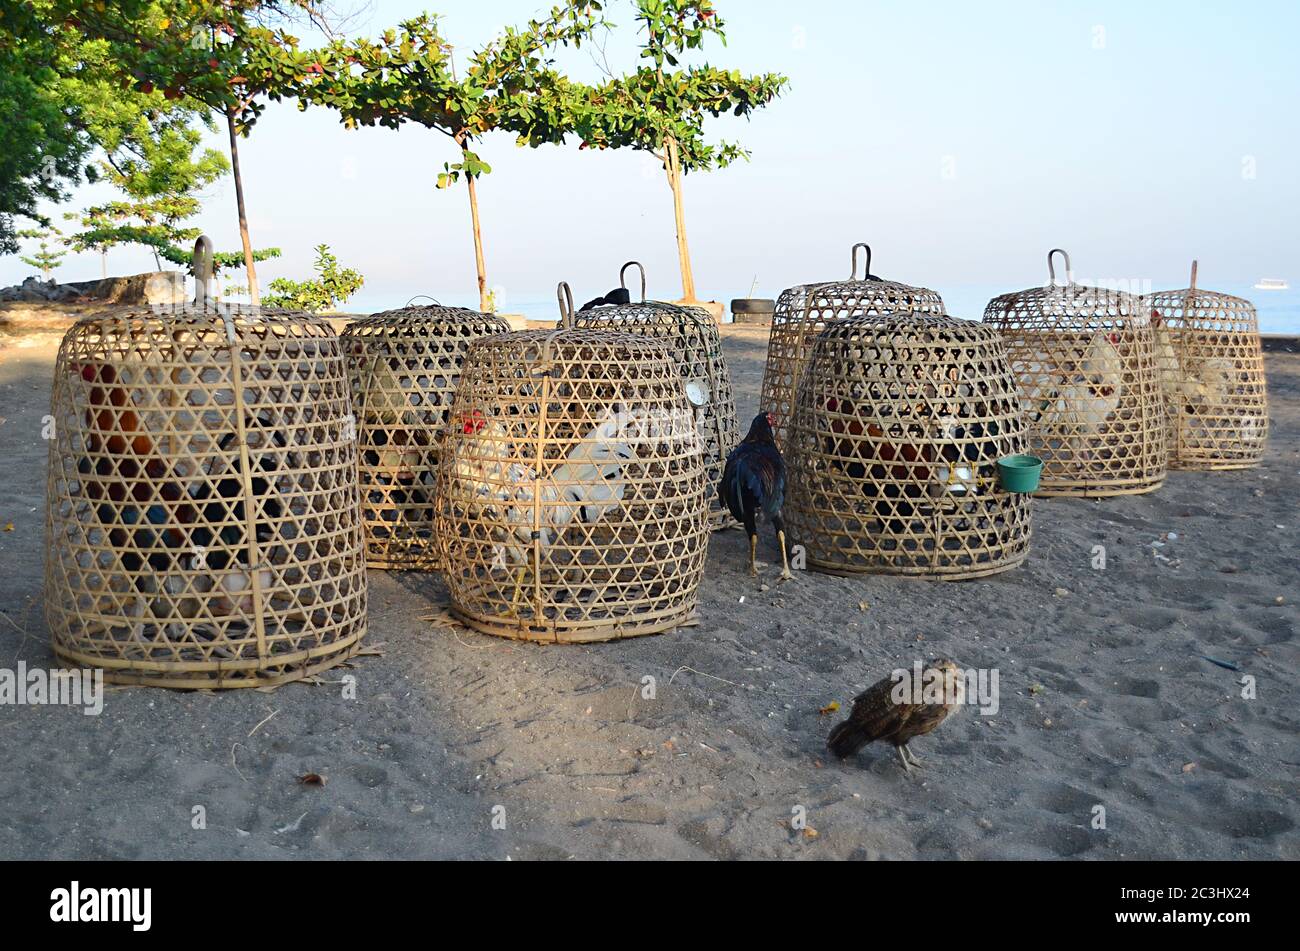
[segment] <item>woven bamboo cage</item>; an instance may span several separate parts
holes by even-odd
[[[1095,497],[1147,493],[1161,486],[1166,476],[1164,407],[1156,368],[1153,331],[1138,298],[1125,292],[1076,284],[1066,253],[1057,248],[1048,254],[1049,285],[997,297],[988,304],[983,319],[1000,331],[1019,382],[1030,431],[1030,451],[1044,460],[1039,495]],[[1053,258],[1059,253],[1065,260],[1066,282],[1058,285]]]
[[[868,572],[958,579],[990,575],[1019,565],[1028,553],[1031,531],[1029,498],[1000,490],[996,460],[1025,451],[1027,439],[1015,381],[999,334],[987,326],[944,316],[902,314],[888,317],[865,315],[833,323],[817,337],[799,393],[789,435],[789,482],[785,510],[793,539],[806,548],[809,566],[834,574]]]
[[[350,324],[340,336],[348,362],[357,432],[362,513],[366,532],[367,562],[371,567],[428,570],[435,567],[431,539],[433,523],[433,497],[438,459],[437,437],[446,424],[464,356],[475,339],[511,330],[507,322],[493,315],[434,304],[384,312]]]
[[[1168,462],[1171,468],[1214,470],[1248,468],[1259,464],[1268,436],[1268,408],[1263,356],[1255,307],[1245,299],[1197,288],[1197,264],[1193,261],[1190,288],[1156,293],[1147,298],[1167,423]]]
[[[71,664],[104,669],[111,682],[182,688],[223,688],[276,685],[327,669],[355,653],[365,632],[366,578],[347,376],[338,339],[325,321],[306,314],[220,306],[206,300],[207,277],[201,276],[196,302],[167,313],[84,318],[67,332],[58,354],[51,402],[56,436],[50,443],[47,495],[46,613],[57,659]],[[207,274],[197,251],[196,273]]]
[[[572,301],[561,284],[561,328],[548,331],[524,331],[482,339],[472,345],[457,392],[437,482],[435,539],[455,614],[467,624],[489,634],[545,642],[590,642],[661,632],[692,620],[705,562],[708,532],[704,454],[676,359],[662,342],[626,332],[573,328]]]
[[[901,312],[942,315],[946,312],[942,298],[934,291],[882,279],[871,274],[871,248],[860,242],[851,249],[851,273],[850,280],[794,286],[781,293],[772,318],[760,406],[775,415],[774,435],[779,445],[784,446],[796,400],[798,385],[814,344],[821,331],[836,322],[862,316],[886,316]],[[857,278],[859,250],[866,252],[862,278]]]
[[[639,268],[641,279],[641,302],[606,304],[594,301],[574,315],[574,327],[578,329],[607,329],[639,334],[664,342],[677,361],[696,420],[703,446],[707,478],[710,485],[716,485],[720,479],[726,458],[738,441],[738,427],[730,377],[722,353],[720,336],[715,322],[706,310],[699,308],[646,300],[646,272],[639,262],[627,262],[620,271],[620,291],[627,291],[626,274],[630,267]],[[709,494],[711,528],[730,526],[734,521],[713,492]]]

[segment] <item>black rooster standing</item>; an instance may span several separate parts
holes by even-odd
[[[771,413],[760,413],[753,421],[747,435],[728,457],[718,488],[719,498],[735,518],[743,522],[750,540],[750,574],[757,576],[756,552],[758,536],[756,526],[757,511],[762,510],[771,521],[776,531],[783,564],[780,581],[793,579],[788,564],[782,511],[786,479],[785,463],[774,440],[772,427],[775,421]]]

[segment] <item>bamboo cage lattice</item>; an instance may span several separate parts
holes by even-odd
[[[1019,384],[1030,433],[1030,451],[1044,460],[1039,495],[1100,497],[1151,492],[1164,483],[1166,468],[1164,409],[1156,367],[1153,332],[1138,298],[1125,292],[1075,284],[1066,252],[1055,248],[1048,256],[1049,282],[1046,286],[999,296],[988,303],[983,319],[1000,331]],[[1064,258],[1067,282],[1058,285],[1053,260],[1058,253]]]
[[[818,334],[835,322],[862,316],[886,316],[901,312],[942,315],[946,312],[939,293],[928,289],[885,280],[871,274],[871,248],[861,242],[851,249],[852,270],[849,280],[796,286],[783,291],[778,300],[772,319],[761,396],[761,408],[775,415],[774,435],[779,445],[784,446],[796,400],[798,385]],[[865,251],[864,277],[857,278],[859,250]]]
[[[201,278],[197,302],[166,313],[84,318],[67,332],[57,356],[52,399],[55,438],[51,441],[47,484],[45,605],[55,655],[61,662],[102,669],[110,682],[184,688],[269,686],[307,676],[337,664],[356,652],[365,633],[366,579],[347,377],[338,339],[327,323],[308,314],[217,306],[205,301],[206,279]]]
[[[902,314],[889,317],[866,315],[834,322],[819,335],[808,362],[791,425],[789,486],[785,509],[792,539],[805,546],[810,566],[834,574],[866,572],[961,579],[989,575],[1018,566],[1027,555],[1032,530],[1029,497],[1004,492],[998,484],[997,459],[1025,451],[1026,437],[1017,388],[1000,337],[988,326],[943,316]]]
[[[584,306],[574,317],[575,329],[606,329],[638,334],[664,342],[677,362],[686,385],[686,393],[694,411],[703,446],[708,484],[715,485],[719,482],[727,456],[738,442],[738,426],[730,377],[722,355],[721,340],[716,324],[708,312],[700,308],[646,300],[646,272],[639,262],[627,262],[620,271],[620,290],[627,291],[626,272],[631,267],[639,268],[641,279],[641,301],[611,305]],[[715,529],[731,525],[734,521],[713,492],[708,494],[710,524]]]
[[[471,347],[456,395],[437,481],[435,539],[455,614],[467,624],[488,634],[544,642],[589,642],[656,633],[693,621],[707,548],[706,478],[701,443],[676,360],[662,342],[622,331],[573,329],[572,299],[561,284],[561,328],[548,331],[524,331],[478,340]]]
[[[368,565],[379,568],[428,570],[436,567],[432,542],[433,500],[439,451],[437,441],[446,424],[462,364],[471,343],[481,337],[510,331],[509,323],[494,315],[434,304],[384,312],[348,325],[341,337],[348,364],[357,432],[362,513],[366,533]]]
[[[1197,266],[1194,261],[1188,289],[1158,292],[1146,298],[1154,336],[1156,356],[1167,423],[1168,462],[1171,468],[1214,470],[1249,468],[1258,465],[1264,453],[1269,427],[1266,378],[1256,310],[1247,299],[1197,288]]]

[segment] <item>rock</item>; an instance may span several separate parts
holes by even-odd
[[[123,304],[159,305],[182,304],[188,299],[185,275],[176,271],[150,272],[126,277],[110,278],[99,281],[89,295],[105,302]]]
[[[60,284],[53,280],[43,281],[34,276],[28,278],[21,284],[0,290],[0,301],[19,301],[29,303],[65,303],[86,297],[111,303],[145,305],[166,305],[184,303],[188,298],[185,276],[179,272],[165,271],[92,281]]]

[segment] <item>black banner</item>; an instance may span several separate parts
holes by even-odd
[[[160,935],[189,937],[221,934],[310,940],[374,937],[374,928],[443,926],[449,912],[486,911],[494,929],[501,920],[491,905],[504,901],[509,921],[538,920],[525,912],[555,913],[557,901],[592,903],[630,926],[662,927],[662,915],[704,915],[745,933],[776,913],[808,927],[807,939],[815,942],[822,923],[845,925],[856,919],[873,934],[956,939],[993,927],[1004,936],[1033,941],[1101,934],[1229,941],[1259,925],[1282,924],[1278,884],[1286,869],[1259,863],[888,863],[761,870],[761,880],[744,882],[756,863],[731,865],[720,884],[716,871],[678,867],[666,878],[664,869],[592,868],[576,862],[544,873],[519,862],[490,868],[487,863],[463,863],[457,868],[432,869],[417,863],[212,863],[13,863],[7,868],[6,921],[16,935],[33,929],[130,939]],[[610,890],[611,876],[628,877],[621,888]],[[709,876],[695,888],[690,881],[695,873]]]

